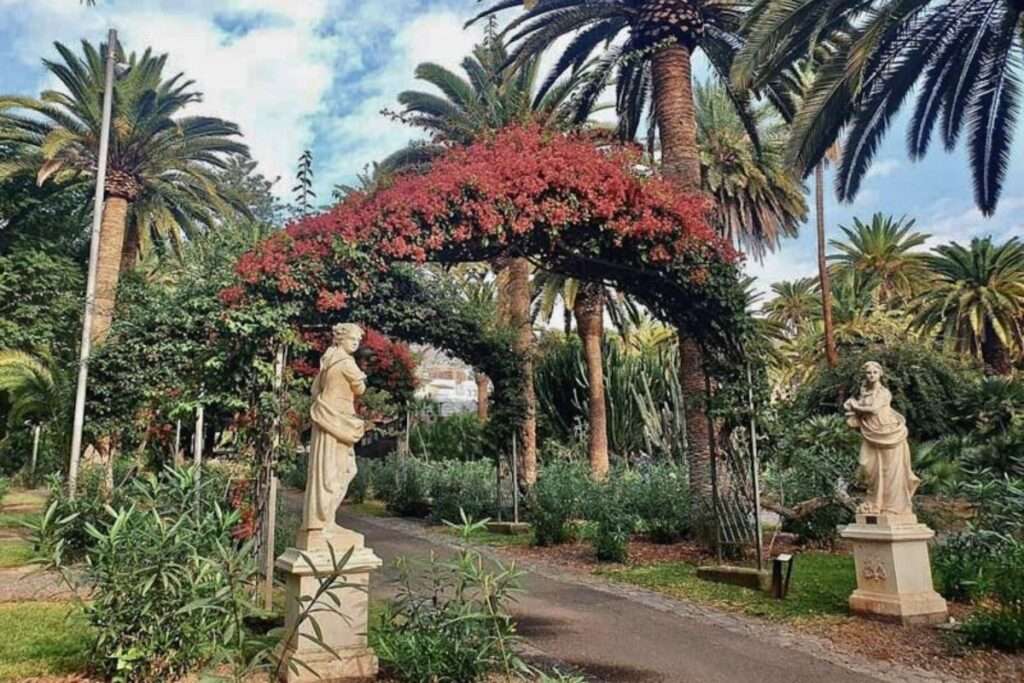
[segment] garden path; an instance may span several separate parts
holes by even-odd
[[[536,561],[518,563],[526,572],[523,593],[512,611],[528,644],[550,658],[584,672],[593,679],[618,683],[694,682],[707,683],[789,683],[824,680],[830,683],[865,683],[869,681],[937,681],[941,677],[835,652],[823,641],[774,625],[755,621],[636,588],[610,584],[602,580],[560,570]],[[394,588],[395,574],[394,561],[396,557],[426,557],[432,550],[442,555],[455,552],[458,544],[414,521],[360,516],[343,507],[338,521],[365,534],[367,542],[386,563],[372,585],[374,597],[387,597]],[[481,553],[494,559],[501,558],[488,548],[480,548]]]

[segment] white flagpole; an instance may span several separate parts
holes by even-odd
[[[68,479],[68,492],[71,499],[76,497],[78,472],[84,421],[86,390],[88,377],[88,362],[91,351],[92,322],[95,302],[96,274],[102,219],[112,107],[112,95],[114,75],[114,65],[117,37],[115,29],[110,29],[108,33],[102,125],[97,166],[93,221],[91,233],[90,251],[81,344]]]

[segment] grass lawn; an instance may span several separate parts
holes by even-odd
[[[533,537],[532,533],[526,534],[510,534],[496,533],[485,530],[474,531],[467,540],[471,543],[495,547],[526,546],[530,545]],[[450,527],[446,525],[439,527],[433,527],[440,530],[447,535],[459,538],[463,538],[461,529]]]
[[[597,573],[613,580],[639,586],[681,598],[780,621],[825,616],[846,616],[848,612],[848,596],[857,587],[853,557],[808,552],[796,555],[789,594],[785,600],[776,600],[767,594],[735,586],[706,581],[696,576],[696,566],[682,562],[674,562],[616,570],[602,570]]]
[[[0,605],[0,633],[4,634],[0,641],[0,681],[18,681],[32,677],[68,674],[84,670],[89,660],[91,649],[90,631],[77,607],[67,603],[32,602]]]
[[[371,517],[387,517],[394,516],[387,512],[384,501],[372,500],[368,500],[361,503],[346,503],[343,509],[354,514]]]
[[[33,555],[33,550],[31,544],[26,541],[17,539],[0,539],[0,568],[18,567],[27,564]]]
[[[36,511],[17,511],[15,512],[0,512],[0,529],[7,529],[23,531],[27,531],[24,525],[37,523],[41,517],[41,513]]]

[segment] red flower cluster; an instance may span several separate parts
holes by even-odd
[[[702,198],[678,193],[671,184],[657,177],[644,178],[635,173],[637,154],[625,146],[599,149],[582,136],[548,133],[535,126],[506,129],[485,141],[451,151],[424,174],[401,176],[391,187],[368,196],[355,194],[328,213],[301,220],[240,259],[236,269],[246,284],[269,283],[282,293],[312,290],[321,311],[336,310],[346,305],[343,293],[329,291],[321,280],[327,259],[338,259],[335,244],[366,245],[379,265],[391,260],[424,260],[442,250],[463,247],[529,243],[531,250],[547,252],[624,250],[640,262],[656,266],[692,260],[734,261],[736,254],[705,222],[706,202]],[[691,283],[699,286],[707,273],[695,273]]]
[[[378,382],[387,390],[398,397],[410,398],[417,385],[416,362],[409,347],[405,343],[392,340],[374,329],[367,328],[360,347],[369,353],[360,355],[362,368],[367,375]]]

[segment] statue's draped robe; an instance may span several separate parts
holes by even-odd
[[[912,514],[911,500],[921,480],[911,470],[911,454],[907,440],[908,434],[905,418],[891,407],[892,394],[888,389],[880,385],[873,390],[864,389],[856,401],[857,407],[856,416],[862,439],[859,462],[861,475],[868,486],[868,493],[863,511],[886,514]]]
[[[354,398],[365,391],[365,374],[359,369],[351,355],[333,346],[323,357],[320,370],[313,384],[311,414],[312,428],[304,509],[303,529],[310,530],[330,529],[336,526],[335,515],[356,472],[356,463],[353,446],[364,436],[365,423],[355,415]]]

